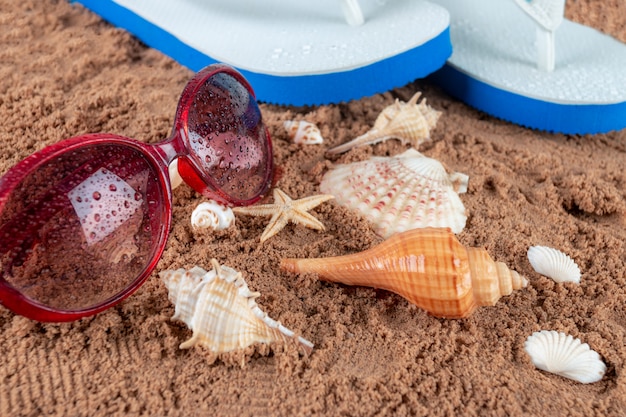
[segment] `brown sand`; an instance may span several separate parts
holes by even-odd
[[[320,178],[331,162],[359,161],[373,155],[397,154],[405,149],[396,140],[351,152],[331,161],[324,158],[324,150],[367,130],[381,109],[396,97],[406,100],[418,89],[443,113],[431,142],[419,150],[470,176],[470,191],[461,197],[471,214],[460,239],[465,245],[484,246],[492,256],[528,277],[531,285],[463,320],[436,319],[388,292],[319,282],[311,275],[298,276],[278,270],[281,257],[327,256],[363,250],[380,241],[365,221],[328,201],[312,211],[327,227],[326,233],[291,225],[261,246],[258,239],[268,219],[242,216],[227,232],[193,232],[188,221],[192,210],[202,199],[185,185],[175,191],[172,232],[158,270],[201,265],[208,268],[210,257],[242,271],[251,289],[263,293],[257,302],[264,311],[316,344],[313,354],[302,358],[292,346],[259,347],[217,358],[201,347],[182,351],[177,346],[191,335],[183,324],[170,321],[173,311],[164,286],[155,273],[137,293],[116,307],[91,318],[65,324],[37,324],[0,307],[0,416],[69,415],[201,415],[236,416],[259,415],[533,415],[617,416],[626,414],[626,247],[626,131],[584,136],[540,133],[491,118],[447,97],[423,80],[400,89],[347,104],[314,108],[290,108],[262,105],[263,115],[274,139],[275,161],[282,171],[278,186],[296,199],[317,193]],[[62,139],[87,132],[111,132],[152,142],[169,136],[177,98],[192,73],[85,10],[61,0],[1,0],[0,5],[0,173],[30,153]],[[522,346],[528,335],[543,328],[564,331],[590,344],[607,363],[607,373],[599,383],[584,385],[535,369]],[[626,43],[626,9],[623,1],[569,0],[567,17],[605,31]],[[557,284],[533,271],[526,258],[527,247],[540,244],[556,247],[571,255],[584,271],[581,284]],[[300,117],[319,124],[327,141],[323,146],[304,147],[288,143],[281,121]]]

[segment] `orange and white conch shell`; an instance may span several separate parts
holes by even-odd
[[[371,130],[351,141],[329,150],[328,154],[337,154],[345,152],[355,147],[381,142],[393,138],[399,139],[404,144],[409,143],[416,148],[422,143],[430,139],[430,132],[436,125],[441,113],[426,104],[426,98],[418,104],[416,103],[422,93],[416,92],[408,102],[402,102],[396,99],[395,103],[385,108],[378,116]]]
[[[287,130],[288,135],[294,143],[306,145],[319,144],[323,143],[323,138],[319,129],[315,124],[303,120],[299,121],[288,120],[283,123],[284,128]]]
[[[175,304],[175,313],[172,319],[184,322],[193,332],[192,337],[180,345],[181,350],[196,345],[207,346],[213,353],[222,353],[244,348],[255,343],[289,342],[296,341],[304,353],[309,354],[313,347],[312,343],[300,337],[296,337],[292,331],[286,328],[280,323],[268,317],[258,306],[255,300],[261,293],[250,291],[240,272],[220,264],[212,258],[213,269],[208,272],[197,266],[187,271],[183,269],[161,271],[159,275],[169,290],[169,299]]]
[[[511,294],[514,289],[519,289],[529,284],[526,279],[500,262],[494,262],[484,248],[465,248],[448,228],[425,228],[411,230],[395,235],[378,245],[362,252],[338,257],[303,259],[282,259],[281,269],[297,273],[317,273],[322,280],[352,285],[368,286],[392,291],[435,316],[446,318],[463,318],[468,316],[479,306],[494,305],[502,296]]]

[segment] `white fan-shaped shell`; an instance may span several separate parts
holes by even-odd
[[[464,174],[456,173],[449,175],[438,161],[426,157],[412,148],[402,154],[395,157],[374,157],[366,161],[349,164],[338,165],[325,174],[320,185],[320,190],[324,193],[334,195],[340,205],[359,212],[373,224],[377,233],[386,238],[396,233],[416,228],[429,227],[450,227],[455,234],[461,232],[465,226],[467,217],[465,208],[458,194],[467,191],[468,176]]]
[[[527,254],[529,261],[536,272],[552,279],[557,282],[573,282],[580,283],[581,273],[579,267],[569,256],[556,249],[544,246],[533,246],[528,249]]]
[[[297,144],[319,144],[323,143],[323,138],[319,129],[315,124],[305,121],[290,121],[292,120],[283,122],[283,125],[292,141]]]
[[[240,272],[226,266],[221,266],[213,258],[212,263],[214,269],[208,272],[198,266],[187,271],[183,269],[161,271],[159,275],[169,290],[169,299],[175,304],[175,315],[171,318],[184,322],[193,332],[192,337],[180,345],[181,350],[197,345],[205,346],[215,353],[222,353],[244,348],[255,343],[264,343],[297,341],[305,353],[310,353],[313,347],[312,343],[300,337],[296,337],[292,331],[286,328],[280,323],[268,317],[258,306],[254,300],[261,294],[250,291]]]
[[[529,336],[525,343],[525,349],[535,366],[540,369],[549,372],[583,383],[590,383],[599,381],[603,376],[606,370],[606,366],[600,358],[597,352],[590,349],[589,345],[564,333],[553,331],[542,330]]]
[[[191,224],[194,229],[203,229],[210,228],[214,230],[222,230],[227,228],[234,222],[235,218],[234,214],[231,208],[213,200],[209,200],[198,205],[191,214]]]

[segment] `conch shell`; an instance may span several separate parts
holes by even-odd
[[[303,120],[299,121],[288,120],[283,123],[284,128],[287,130],[288,135],[294,143],[308,145],[323,143],[323,138],[319,129],[315,124]]]
[[[306,355],[314,348],[312,343],[300,337],[296,337],[292,331],[286,328],[280,323],[268,317],[258,306],[255,300],[261,293],[250,291],[240,272],[226,266],[220,265],[216,260],[212,259],[213,270],[208,272],[197,266],[187,271],[183,269],[161,271],[159,275],[168,288],[170,301],[175,304],[175,313],[172,319],[183,321],[193,332],[192,337],[180,345],[181,350],[196,345],[207,346],[213,353],[222,353],[244,348],[255,343],[289,342],[296,341]]]
[[[323,280],[351,285],[368,286],[392,291],[435,316],[446,318],[467,318],[477,307],[494,305],[504,295],[509,295],[515,289],[519,289],[529,284],[526,279],[500,262],[494,262],[483,248],[465,248],[448,228],[425,228],[409,230],[395,235],[371,249],[358,253],[339,257],[304,259],[282,259],[281,269],[298,273],[317,273]]]
[[[403,144],[410,143],[413,147],[418,148],[420,144],[430,139],[430,132],[436,125],[441,113],[426,104],[426,98],[418,104],[416,103],[422,93],[416,92],[408,102],[402,102],[396,99],[395,103],[385,108],[378,116],[371,130],[351,141],[329,150],[328,154],[337,154],[345,152],[355,147],[378,143],[393,138],[399,139]]]
[[[200,203],[193,211],[191,217],[191,224],[194,229],[202,229],[223,230],[229,227],[235,220],[234,214],[231,208],[214,200],[209,200],[206,202]]]

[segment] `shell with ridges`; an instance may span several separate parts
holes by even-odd
[[[334,195],[337,203],[359,213],[372,223],[376,232],[381,236],[386,238],[394,234],[414,228],[429,227],[450,227],[454,233],[460,233],[465,226],[467,217],[466,210],[458,194],[467,191],[468,179],[467,175],[459,173],[448,174],[443,166],[437,161],[421,154],[414,149],[410,149],[394,157],[374,157],[366,161],[337,165],[325,174],[320,184],[320,190],[324,193]]]
[[[557,282],[573,282],[580,283],[581,273],[579,267],[568,255],[556,249],[544,246],[533,246],[528,249],[527,254],[529,261],[536,272],[552,279]]]
[[[171,318],[184,322],[193,332],[192,337],[180,345],[181,350],[198,345],[206,346],[215,353],[222,353],[244,348],[255,343],[289,342],[296,341],[306,355],[314,348],[310,342],[300,337],[296,337],[293,332],[261,311],[254,299],[261,294],[250,291],[240,272],[226,266],[220,265],[214,258],[211,262],[214,269],[208,272],[198,266],[187,271],[183,269],[161,271],[159,275],[169,290],[169,299],[175,304],[175,315]]]
[[[534,333],[527,338],[524,346],[533,363],[537,368],[583,383],[591,383],[599,381],[603,376],[606,370],[606,366],[599,357],[598,353],[590,349],[589,345],[562,332],[542,330]]]
[[[235,218],[234,214],[231,208],[213,200],[209,200],[209,201],[201,203],[193,210],[191,217],[191,224],[194,229],[204,229],[209,228],[215,230],[222,230],[227,228],[234,222]]]
[[[423,142],[430,140],[430,132],[436,125],[441,113],[426,104],[426,99],[422,100],[418,105],[417,101],[422,93],[416,92],[407,103],[397,100],[393,104],[385,108],[378,116],[371,130],[347,143],[338,146],[329,150],[328,154],[337,154],[345,152],[355,147],[373,144],[394,138],[398,139],[404,144],[409,143],[416,148]]]
[[[461,318],[469,316],[478,306],[493,305],[503,296],[529,284],[526,279],[499,262],[494,262],[483,248],[465,248],[449,229],[439,228],[411,229],[393,236],[380,244],[360,253],[328,258],[296,259],[282,259],[281,269],[297,273],[316,273],[323,280],[351,285],[368,286],[392,291],[435,316],[447,318]]]
[[[315,124],[304,121],[293,121],[289,120],[284,122],[283,125],[292,141],[297,144],[304,144],[308,145],[315,144],[319,144],[323,143],[323,138],[319,129]]]

